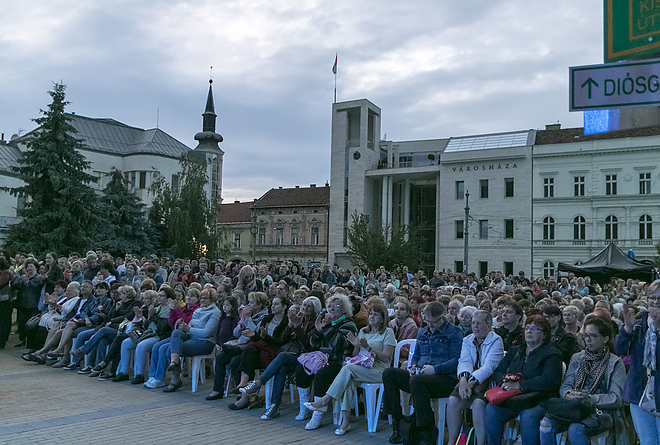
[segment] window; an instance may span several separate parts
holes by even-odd
[[[463,239],[464,237],[464,220],[455,220],[456,238],[459,239]]]
[[[140,172],[139,181],[139,189],[145,189],[146,187],[146,177],[147,173],[146,171],[142,171]]]
[[[615,174],[609,174],[605,176],[606,180],[606,195],[617,195],[617,175]]]
[[[543,219],[543,240],[555,240],[555,221],[553,217],[548,216]]]
[[[488,272],[488,262],[486,261],[479,261],[478,263],[479,271],[479,275],[480,277],[484,277]]]
[[[554,197],[554,180],[553,176],[548,178],[544,178],[543,182],[544,186],[544,196],[545,198]]]
[[[135,189],[136,185],[136,172],[131,172],[130,181],[130,185],[132,189]]]
[[[263,227],[259,227],[258,232],[258,245],[265,245],[266,243],[266,228],[262,226]]]
[[[291,230],[291,245],[298,245],[299,243],[299,227],[292,227]]]
[[[413,166],[412,165],[412,156],[399,156],[399,168],[404,168]]]
[[[311,245],[319,245],[319,228],[317,227],[312,227],[311,230]]]
[[[574,196],[585,196],[585,176],[574,176]]]
[[[234,247],[237,249],[241,249],[241,235],[240,233],[236,233],[235,235],[234,233]]]
[[[504,179],[505,183],[505,197],[513,197],[514,195],[514,178],[506,178]]]
[[[639,240],[650,240],[653,238],[652,233],[652,218],[648,215],[642,215],[639,220]]]
[[[283,227],[277,227],[274,229],[274,233],[275,245],[283,245]]]
[[[460,200],[464,199],[464,181],[456,181],[455,185],[456,191],[456,199],[460,199]]]
[[[212,191],[212,196],[216,201],[220,199],[221,187],[221,165],[218,156],[213,156],[212,163],[211,187]]]
[[[483,198],[488,198],[488,180],[486,179],[482,179],[484,180],[480,180],[480,197]]]
[[[554,263],[550,261],[546,261],[543,265],[543,272],[544,278],[553,277],[555,273],[554,264]]]
[[[605,240],[618,240],[618,220],[616,216],[611,215],[606,217],[605,224]]]
[[[514,238],[514,220],[512,219],[506,219],[505,221],[504,219],[505,233],[505,238],[509,239]]]
[[[488,237],[488,220],[479,220],[479,235],[481,239],[487,239]]]
[[[456,273],[462,273],[464,268],[463,265],[463,261],[454,261],[454,269]]]
[[[172,174],[172,178],[171,182],[172,188],[174,191],[179,191],[179,174]]]
[[[645,173],[640,173],[639,176],[639,193],[642,194],[650,194],[651,192],[651,174],[652,173],[649,172]]]
[[[504,265],[504,275],[506,276],[513,275],[513,270],[514,270],[513,266],[513,262],[506,262],[505,260]]]
[[[573,225],[574,230],[573,239],[576,240],[586,240],[586,219],[582,216],[578,216],[574,218]]]

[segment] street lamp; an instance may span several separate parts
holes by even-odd
[[[256,214],[253,219],[253,223],[251,227],[250,228],[250,232],[252,235],[253,239],[252,260],[252,266],[256,265],[256,239],[258,231],[258,228],[256,224]]]

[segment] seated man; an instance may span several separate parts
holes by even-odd
[[[416,416],[416,426],[419,430],[421,439],[420,444],[430,445],[436,442],[437,431],[431,406],[431,398],[445,398],[450,395],[457,383],[457,367],[462,345],[462,334],[458,327],[446,322],[446,307],[441,302],[430,302],[426,306],[422,315],[427,326],[418,331],[417,341],[409,370],[394,368],[387,368],[383,374],[384,396],[384,412],[393,416],[393,433],[389,440],[393,444],[403,443],[399,433],[399,423],[402,417],[402,410],[400,402],[400,390],[411,393]]]

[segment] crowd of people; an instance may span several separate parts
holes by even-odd
[[[215,354],[214,384],[206,400],[231,398],[229,409],[240,410],[256,404],[262,387],[272,384],[263,420],[279,417],[283,393],[288,382],[296,385],[299,404],[295,420],[306,421],[305,430],[320,428],[325,412],[338,405],[336,435],[348,433],[356,389],[363,383],[383,384],[382,413],[392,416],[391,444],[401,443],[414,433],[422,444],[435,444],[438,434],[431,399],[447,398],[446,421],[449,445],[471,427],[477,444],[501,445],[508,421],[518,418],[522,444],[553,444],[557,433],[565,432],[572,445],[588,444],[591,437],[607,432],[610,443],[657,444],[660,439],[660,401],[654,397],[660,389],[654,375],[659,368],[660,280],[649,282],[615,279],[608,283],[592,283],[589,277],[536,278],[492,272],[483,277],[437,270],[429,278],[422,269],[412,273],[405,265],[392,271],[312,265],[307,269],[289,261],[256,265],[203,258],[114,257],[99,250],[60,256],[53,252],[41,257],[0,252],[0,348],[8,342],[15,308],[19,342],[13,346],[26,348],[23,360],[98,378],[172,392],[182,389],[186,357]],[[399,391],[410,393],[414,417],[405,417]],[[398,343],[416,339],[413,347],[404,346],[394,363]]]

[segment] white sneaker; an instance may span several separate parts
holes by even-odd
[[[147,381],[143,384],[143,386],[148,388],[149,387],[148,385],[152,384],[154,380],[154,379],[155,378],[149,377]]]
[[[311,420],[306,424],[305,429],[308,430],[313,430],[318,429],[322,421],[323,413],[324,412],[314,411],[312,415]]]
[[[146,383],[145,386],[150,389],[154,389],[163,387],[167,386],[163,381],[159,380],[153,379],[151,383],[147,385]]]

